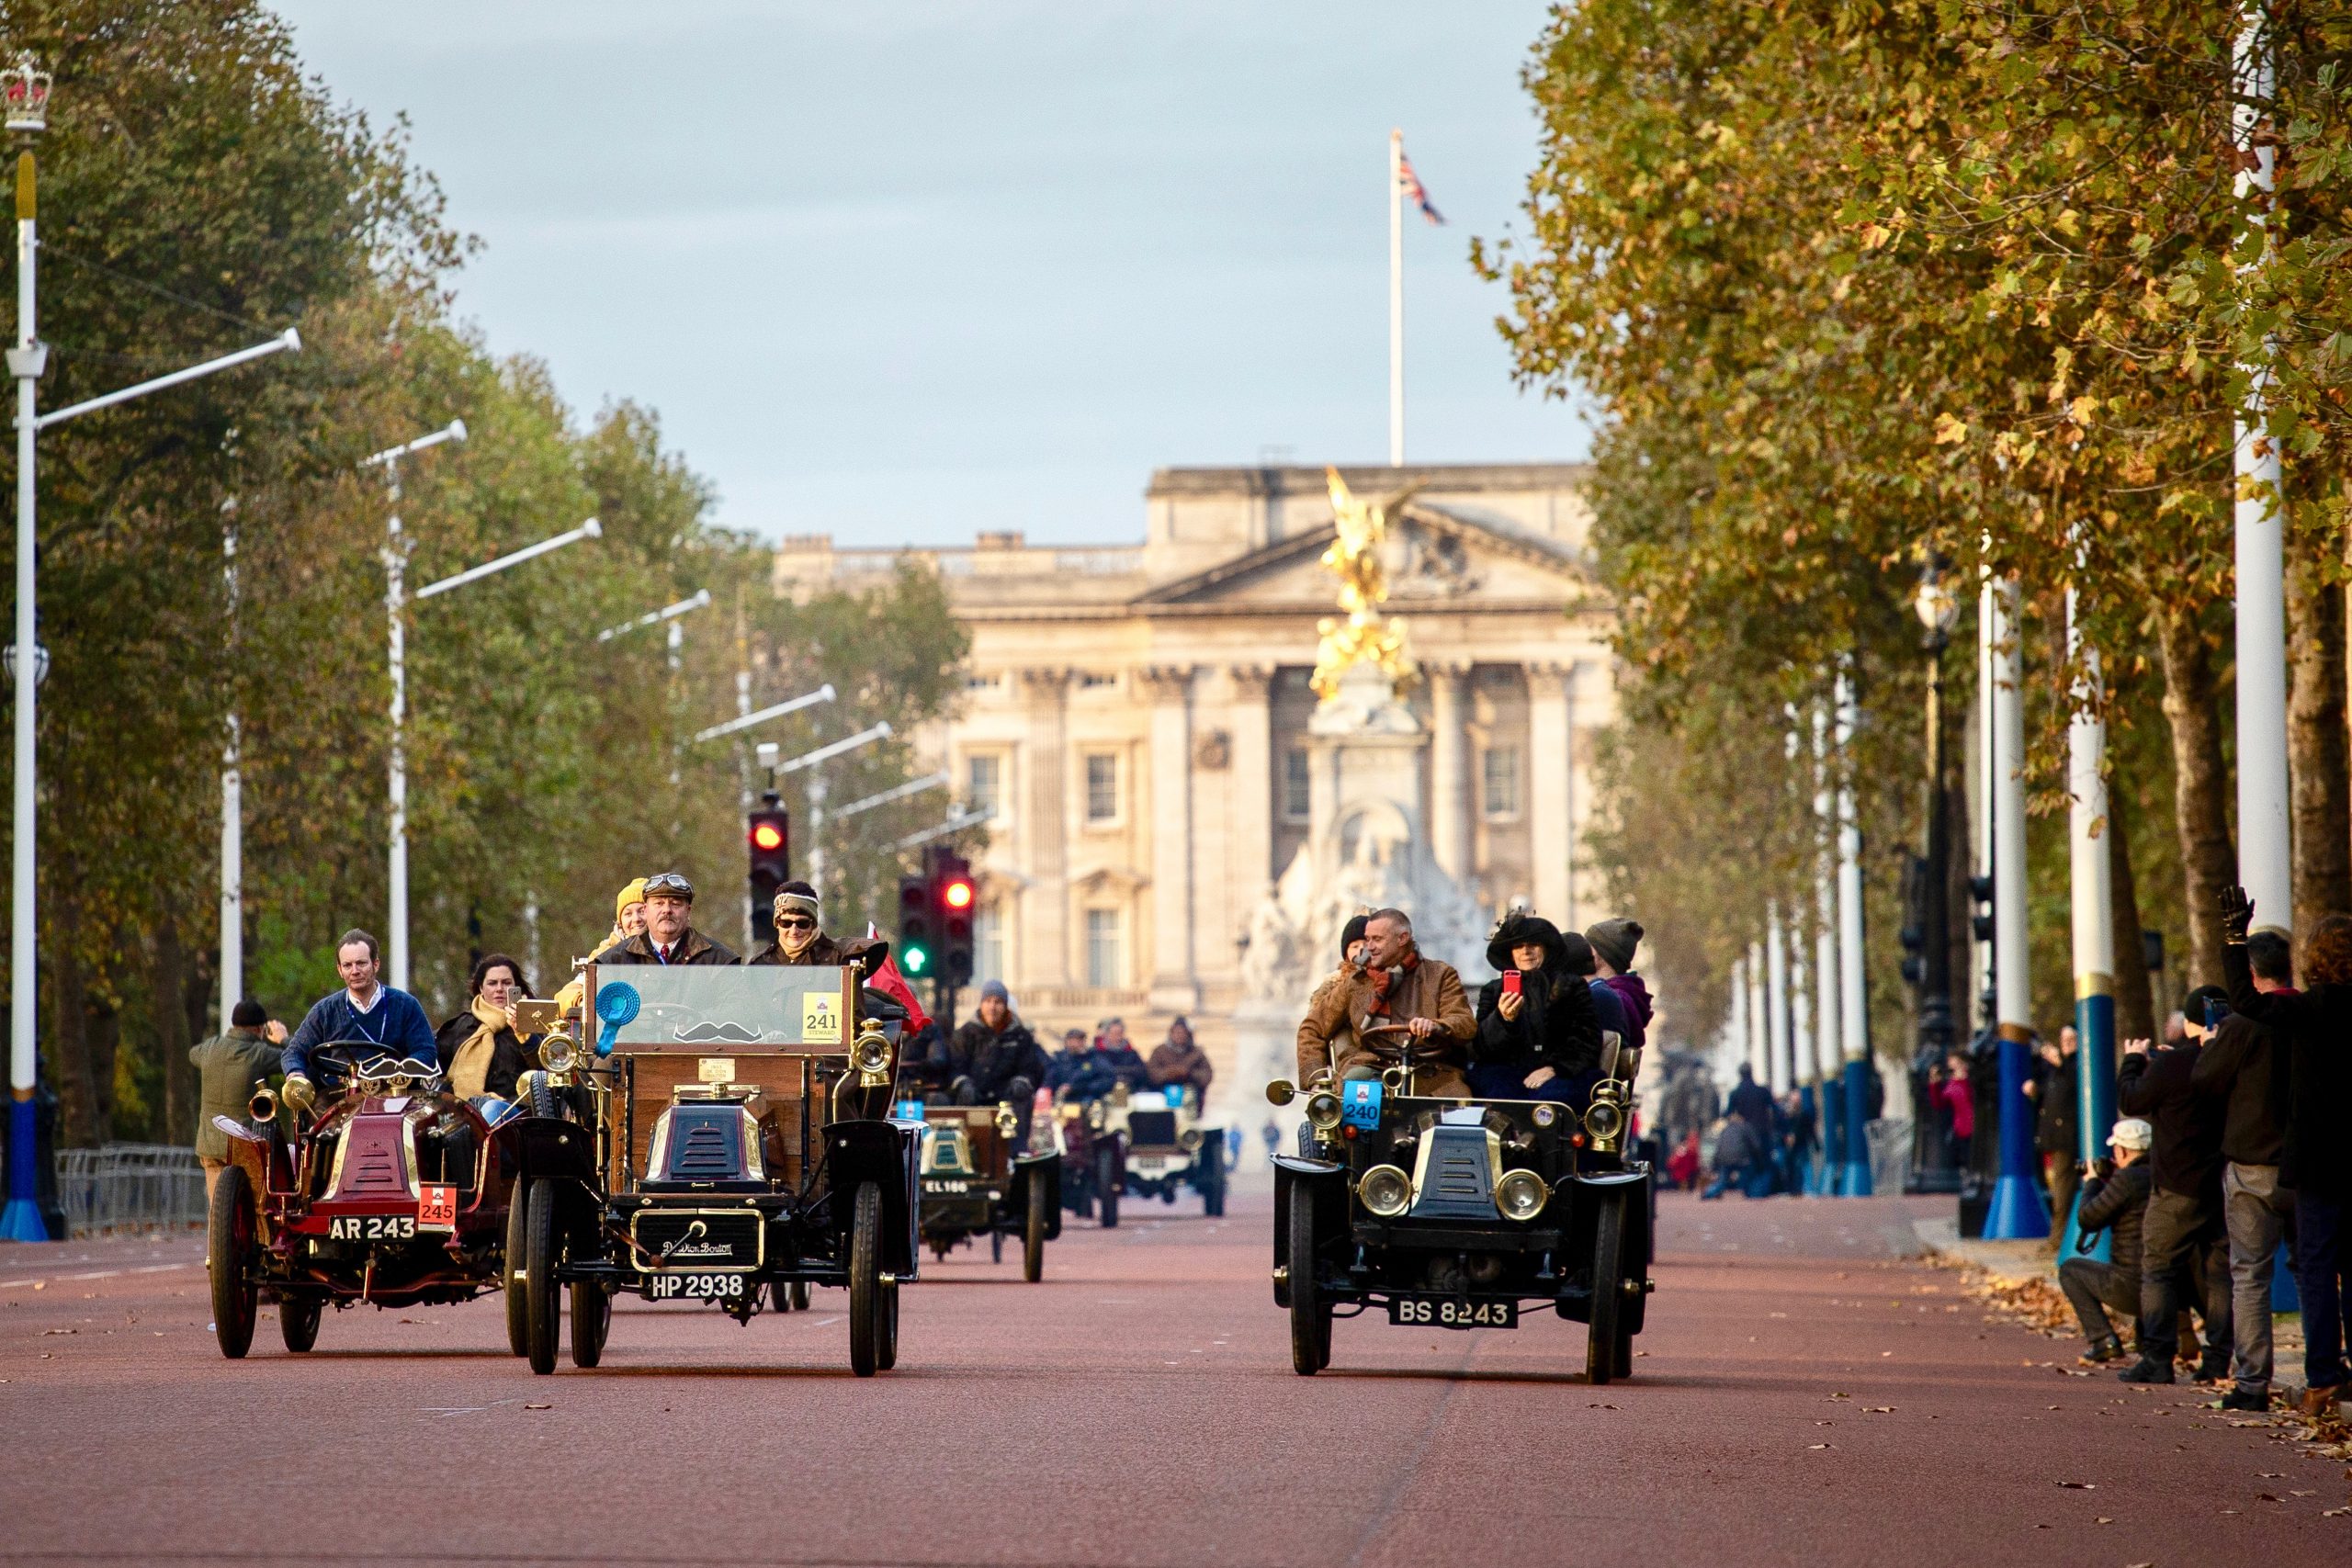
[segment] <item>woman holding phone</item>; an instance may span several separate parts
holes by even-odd
[[[1499,976],[1481,988],[1476,1009],[1477,1023],[1468,1077],[1474,1094],[1485,1099],[1551,1100],[1583,1109],[1598,1078],[1601,1049],[1600,1030],[1590,991],[1579,974],[1580,963],[1589,963],[1589,945],[1582,935],[1562,933],[1550,920],[1515,910],[1499,922],[1490,939],[1487,958]]]

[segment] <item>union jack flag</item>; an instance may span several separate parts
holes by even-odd
[[[1403,195],[1413,203],[1431,225],[1442,225],[1446,221],[1433,205],[1408,157],[1399,152],[1399,175]]]

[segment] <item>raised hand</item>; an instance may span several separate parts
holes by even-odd
[[[2222,888],[2218,897],[2223,938],[2226,945],[2242,946],[2246,942],[2255,905],[2242,886],[2231,885]]]

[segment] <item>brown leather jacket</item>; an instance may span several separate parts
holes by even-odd
[[[1375,1067],[1379,1059],[1359,1042],[1358,1032],[1369,1022],[1404,1023],[1416,1017],[1427,1017],[1440,1025],[1430,1044],[1449,1047],[1433,1066],[1425,1066],[1417,1076],[1417,1091],[1437,1096],[1467,1095],[1467,1084],[1462,1074],[1477,1025],[1456,971],[1450,964],[1422,957],[1413,967],[1396,971],[1388,995],[1386,1018],[1373,1017],[1374,980],[1370,970],[1344,964],[1317,989],[1297,1032],[1297,1057],[1303,1083],[1326,1067],[1342,1077],[1352,1067]]]
[[[1150,1084],[1158,1088],[1181,1083],[1205,1092],[1214,1078],[1214,1068],[1206,1054],[1195,1042],[1180,1046],[1172,1041],[1165,1041],[1151,1053],[1147,1064],[1148,1077]]]

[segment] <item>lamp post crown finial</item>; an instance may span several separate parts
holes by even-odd
[[[40,69],[30,52],[20,52],[14,65],[0,71],[0,104],[5,104],[5,130],[14,133],[36,133],[45,130],[52,78],[49,72]]]

